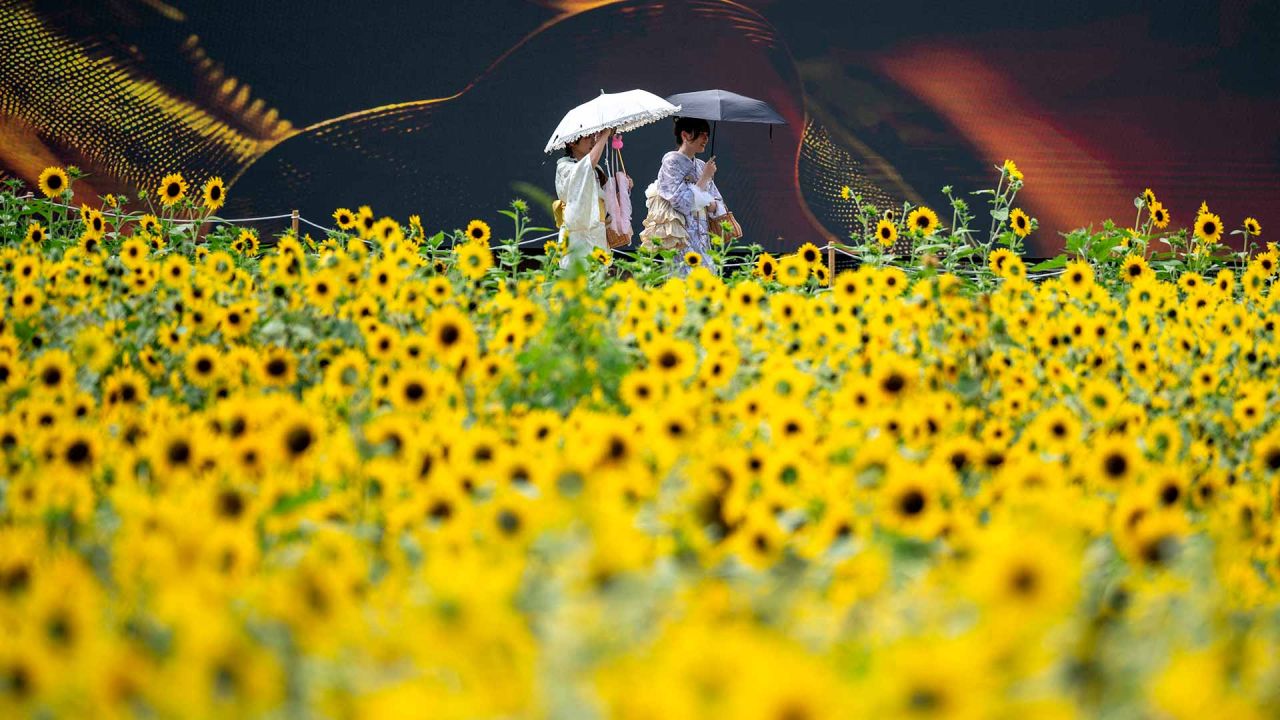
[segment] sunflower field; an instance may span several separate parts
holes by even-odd
[[[1224,223],[1203,206],[1192,226],[1175,232],[1153,193],[1136,199],[1137,222],[1068,234],[1064,256],[1028,269],[1018,251],[1037,223],[1013,204],[1023,175],[1007,162],[981,213],[953,195],[951,212],[857,206],[862,230],[840,247],[858,266],[832,274],[824,249],[808,244],[780,259],[765,254],[672,277],[670,257],[606,255],[561,272],[554,241],[534,263],[519,248],[533,229],[522,201],[503,211],[515,231],[504,239],[485,222],[429,235],[419,218],[378,218],[368,207],[336,210],[332,232],[270,236],[216,219],[227,187],[173,176],[136,199],[75,197],[76,169],[50,168],[30,195],[13,182],[0,190],[0,629],[0,714],[7,717],[660,718],[1262,718],[1280,715],[1280,428],[1275,419],[1280,356],[1275,248],[1252,245],[1262,228],[1246,219],[1241,254],[1223,249]]]

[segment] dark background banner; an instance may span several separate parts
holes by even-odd
[[[460,3],[216,2],[0,0],[0,173],[32,181],[47,164],[76,164],[91,173],[86,189],[101,193],[155,186],[162,174],[179,170],[196,183],[216,174],[231,182],[229,214],[301,211],[324,222],[335,207],[370,204],[378,215],[421,214],[427,227],[460,227],[473,216],[491,220],[513,196],[527,197],[544,223],[555,158],[541,151],[562,113],[599,93],[640,87],[662,95],[717,87],[765,99],[789,121],[787,126],[720,125],[716,142],[722,190],[752,240],[776,250],[848,236],[853,208],[837,196],[846,183],[881,207],[906,200],[930,205],[950,219],[940,188],[949,183],[962,193],[991,186],[998,163],[1013,158],[1028,178],[1018,203],[1042,222],[1031,251],[1046,255],[1062,245],[1057,231],[1110,219],[1132,223],[1132,198],[1150,186],[1170,210],[1176,225],[1189,225],[1203,200],[1232,228],[1251,214],[1268,230],[1280,217],[1280,9],[1277,2],[1163,3],[838,2],[834,0],[635,2],[476,0]],[[637,205],[672,139],[669,122],[628,133],[625,154]]]

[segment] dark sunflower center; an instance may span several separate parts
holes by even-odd
[[[190,462],[191,456],[191,449],[187,441],[180,439],[176,439],[168,446],[167,457],[170,463],[174,465],[184,465]]]
[[[1039,579],[1037,574],[1032,568],[1024,567],[1018,567],[1012,575],[1010,579],[1010,585],[1012,590],[1019,595],[1028,596],[1034,594],[1039,584]]]
[[[1128,459],[1123,455],[1119,453],[1112,453],[1107,455],[1104,461],[1104,470],[1109,477],[1115,478],[1122,477],[1127,471],[1129,466]]]
[[[608,450],[608,455],[611,460],[617,461],[626,457],[628,453],[628,449],[626,441],[619,437],[614,436],[610,440]]]
[[[287,364],[283,358],[274,358],[269,361],[266,367],[267,373],[273,377],[280,377],[286,374],[287,370]]]
[[[896,394],[902,390],[905,386],[905,378],[897,372],[893,372],[888,375],[882,383],[883,390],[891,394]]]
[[[522,525],[522,520],[519,515],[510,510],[504,509],[498,513],[496,520],[499,530],[504,534],[508,536],[512,536],[518,533]]]
[[[304,426],[297,426],[290,430],[286,436],[286,445],[290,453],[295,456],[300,455],[305,452],[312,444],[314,439],[310,429]]]
[[[1269,470],[1274,471],[1280,470],[1280,447],[1275,447],[1268,450],[1264,459],[1266,465]]]
[[[68,463],[74,466],[79,466],[88,462],[91,460],[91,450],[87,442],[83,440],[74,440],[68,447],[65,453],[65,457]]]
[[[221,492],[218,498],[218,513],[223,517],[230,519],[237,519],[242,515],[245,509],[245,503],[243,498],[239,493],[232,490],[228,490]]]
[[[456,325],[450,324],[446,324],[441,329],[439,336],[441,342],[445,347],[450,347],[457,343],[461,334],[459,329]]]
[[[926,499],[923,493],[918,490],[913,489],[902,495],[899,501],[899,509],[904,515],[913,516],[920,514],[924,510],[926,503]]]

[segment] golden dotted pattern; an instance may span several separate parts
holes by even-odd
[[[853,201],[841,199],[841,188],[848,185],[854,194],[861,195],[863,203],[874,205],[881,213],[889,207],[900,213],[902,199],[896,199],[868,178],[862,163],[849,152],[832,141],[827,130],[811,120],[805,127],[798,164],[799,179],[805,202],[820,222],[840,240],[847,242],[856,227],[856,207]],[[901,234],[891,251],[897,254],[905,254],[910,252],[910,240]]]
[[[146,77],[103,44],[76,41],[47,26],[28,2],[0,0],[0,115],[6,123],[26,127],[25,136],[38,138],[63,164],[76,164],[91,175],[93,186],[100,191],[130,191],[140,188],[153,189],[166,173],[177,171],[198,182],[207,176],[219,175],[228,181],[293,129],[278,114],[248,100],[247,88],[237,87],[232,78],[221,79],[228,102],[222,111],[208,109]],[[23,176],[40,172],[38,167],[13,167],[17,153],[0,151],[0,159]],[[199,71],[221,73],[221,68],[209,67]],[[188,53],[201,55],[194,45],[188,45]]]

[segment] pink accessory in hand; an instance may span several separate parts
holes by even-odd
[[[623,142],[622,138],[620,134],[614,134],[611,140],[611,145],[614,150],[621,150],[623,147]]]

